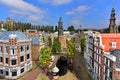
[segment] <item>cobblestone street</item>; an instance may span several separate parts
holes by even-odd
[[[78,52],[77,51],[75,55],[74,66],[74,71],[76,75],[76,77],[80,80],[92,80],[89,74],[88,73],[87,68],[86,68],[83,56]]]

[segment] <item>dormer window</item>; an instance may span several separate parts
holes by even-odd
[[[116,48],[116,42],[112,42],[111,44],[112,48]]]

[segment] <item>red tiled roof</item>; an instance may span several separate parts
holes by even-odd
[[[102,45],[104,45],[104,51],[106,52],[110,52],[111,48],[112,50],[113,48],[112,49],[111,42],[116,42],[116,48],[113,49],[117,49],[120,49],[120,34],[110,33],[108,34],[100,34],[102,38]]]

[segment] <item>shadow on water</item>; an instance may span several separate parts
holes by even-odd
[[[62,76],[66,74],[68,69],[67,58],[63,56],[61,56],[60,59],[59,58],[56,65],[59,69],[59,76]]]

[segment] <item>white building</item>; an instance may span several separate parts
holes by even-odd
[[[2,34],[0,34],[0,77],[4,77],[8,79],[15,79],[23,75],[32,68],[32,64],[31,51],[31,40],[25,36],[22,32],[16,32],[18,31],[13,32],[9,32],[5,31],[7,32],[2,32]]]

